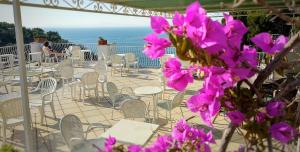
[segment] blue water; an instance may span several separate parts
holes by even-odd
[[[99,36],[103,37],[103,38],[108,40],[109,43],[117,43],[120,47],[121,45],[132,46],[143,46],[144,44],[143,38],[147,35],[153,31],[149,28],[145,27],[129,27],[125,28],[48,28],[44,30],[49,31],[49,30],[56,31],[63,37],[61,38],[63,38],[70,41],[71,42],[83,44],[81,43],[97,43],[98,41]]]
[[[82,45],[96,54],[98,48],[94,44],[98,43],[99,36],[103,37],[103,38],[108,40],[108,43],[116,43],[117,47],[117,53],[126,53],[131,52],[135,53],[139,60],[140,67],[160,67],[159,59],[153,60],[149,59],[148,57],[143,54],[143,47],[145,43],[143,38],[152,32],[152,28],[132,27],[128,28],[49,28],[44,30],[49,31],[49,30],[56,31],[60,34],[62,38],[74,43]],[[168,53],[173,53],[173,50],[169,50]],[[164,38],[167,35],[163,35]]]

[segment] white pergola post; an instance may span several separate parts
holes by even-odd
[[[24,40],[23,35],[22,24],[21,15],[20,4],[19,0],[13,0],[14,21],[15,23],[15,32],[17,45],[18,55],[19,67],[21,86],[21,95],[24,120],[25,143],[25,151],[27,152],[31,152],[35,151],[33,147],[32,133],[31,126],[31,117],[29,105],[28,88],[25,59]]]

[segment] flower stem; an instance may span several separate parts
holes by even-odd
[[[226,152],[227,147],[231,139],[233,134],[235,131],[237,127],[237,126],[234,125],[230,123],[226,129],[225,130],[222,137],[220,146],[218,150],[218,152]]]

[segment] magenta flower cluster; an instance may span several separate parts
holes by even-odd
[[[223,100],[227,90],[236,88],[237,84],[243,80],[249,79],[256,74],[258,62],[258,56],[256,48],[245,45],[242,45],[242,40],[248,29],[242,22],[225,13],[224,14],[225,24],[222,24],[217,21],[212,20],[197,1],[187,7],[185,14],[175,13],[172,21],[173,25],[170,25],[166,18],[158,16],[151,16],[151,26],[154,32],[145,38],[147,44],[143,52],[152,59],[160,58],[165,54],[166,48],[172,45],[177,49],[180,54],[179,58],[168,58],[163,67],[163,71],[164,75],[167,79],[167,85],[179,91],[185,90],[189,83],[193,83],[193,74],[201,72],[203,75],[204,83],[197,93],[188,99],[187,104],[188,108],[194,113],[198,113],[205,124],[212,126],[212,120],[219,112],[223,104],[227,112],[226,114],[231,121],[232,124],[238,126],[243,124],[243,122],[255,120],[258,124],[262,124],[267,120],[272,120],[285,115],[285,104],[281,101],[272,101],[264,107],[265,111],[259,111],[248,115],[236,106],[234,102],[229,99]],[[281,35],[275,39],[268,33],[263,32],[256,35],[251,39],[258,49],[270,55],[278,53],[283,49],[288,40],[285,36]],[[184,128],[184,123],[180,122],[172,132],[172,137],[168,136],[163,136],[158,139],[163,145],[157,145],[163,147],[174,146],[172,140],[177,139],[179,146],[181,142],[201,136],[202,141],[209,141],[202,136],[203,131],[197,132]],[[287,123],[279,119],[281,121],[272,121],[269,131],[273,138],[281,142],[286,143],[295,138],[295,129]],[[186,69],[182,68],[180,59],[189,60],[197,65],[192,65]],[[159,37],[159,34],[168,34],[171,38]],[[188,45],[182,42],[188,40]],[[183,47],[178,46],[183,45]]]
[[[147,147],[143,147],[138,145],[131,145],[126,148],[130,152],[166,152],[172,150],[180,149],[184,147],[186,149],[190,149],[190,151],[209,152],[211,151],[209,144],[215,144],[215,140],[214,139],[211,131],[207,133],[205,133],[203,129],[199,129],[192,127],[183,119],[182,119],[178,121],[176,125],[173,129],[171,135],[165,135],[159,136],[153,144]],[[111,152],[113,151],[113,147],[116,143],[116,139],[114,137],[110,137],[106,139],[105,144],[105,149],[103,150],[99,149],[98,152]]]

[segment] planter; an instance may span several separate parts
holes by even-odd
[[[107,45],[107,40],[98,40],[98,44],[101,45]]]

